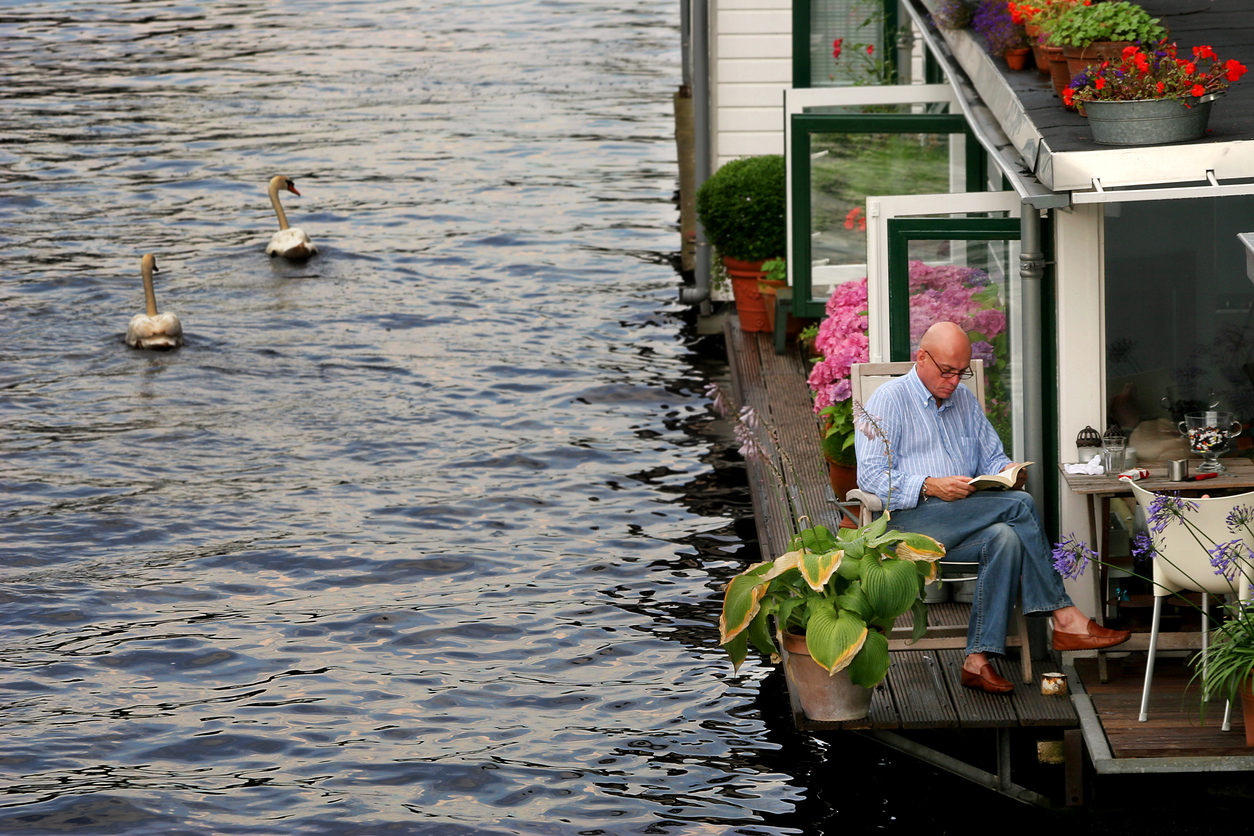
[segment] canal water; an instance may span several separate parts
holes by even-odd
[[[778,676],[754,662],[735,677],[715,641],[721,585],[757,553],[741,468],[701,389],[725,372],[719,338],[698,338],[677,299],[676,167],[670,97],[679,80],[678,3],[517,0],[467,3],[246,0],[204,2],[0,2],[5,78],[0,94],[0,483],[0,833],[251,834],[772,834],[904,829],[954,820],[936,797],[970,795],[970,787],[857,742],[799,736],[785,715]],[[181,315],[187,345],[168,354],[130,350],[122,339],[130,316],[143,310],[139,258],[156,254],[158,306]],[[263,250],[276,223],[264,187],[275,173],[292,177],[301,195],[284,194],[288,213],[321,250],[304,265],[269,260]]]

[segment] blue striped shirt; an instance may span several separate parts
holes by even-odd
[[[915,508],[918,503],[920,491],[926,477],[969,476],[999,472],[1012,463],[1004,451],[1002,442],[983,411],[976,396],[963,384],[938,408],[935,399],[912,368],[907,374],[883,384],[868,398],[865,409],[877,419],[891,448],[891,502],[887,502],[890,480],[890,462],[882,439],[868,439],[860,432],[855,434],[859,488],[877,494],[890,510]]]

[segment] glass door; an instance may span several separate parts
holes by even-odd
[[[1025,329],[1022,285],[1019,272],[1020,200],[1014,192],[868,197],[869,214],[874,215],[869,232],[868,301],[873,320],[879,327],[871,329],[871,361],[899,361],[912,359],[925,330],[937,321],[957,322],[972,340],[973,357],[984,360],[986,384],[986,411],[1012,459],[1024,459],[1023,392],[1022,369]]]

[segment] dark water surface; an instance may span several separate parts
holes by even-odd
[[[712,639],[718,584],[744,557],[715,475],[719,444],[705,434],[704,361],[685,340],[676,299],[676,169],[670,97],[680,77],[676,2],[339,2],[223,2],[0,3],[5,78],[0,123],[0,305],[2,697],[0,831],[158,833],[568,833],[719,832],[791,811],[803,791],[757,756],[775,750],[753,708],[755,678],[734,679]],[[122,339],[130,315],[144,310],[138,257],[156,253],[158,303],[182,316],[188,345],[166,354],[129,350]],[[304,266],[269,260],[262,252],[276,224],[264,188],[274,173],[292,176],[303,196],[285,195],[288,214],[322,249]]]

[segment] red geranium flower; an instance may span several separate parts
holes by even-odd
[[[1195,84],[1191,90],[1191,94],[1196,97],[1200,97],[1204,95],[1206,91],[1204,86],[1200,84]]]
[[[874,49],[874,45],[872,44],[867,46],[867,54],[869,55],[873,54]]]
[[[1216,59],[1216,55],[1210,46],[1198,46],[1192,48],[1193,55],[1198,59]]]
[[[1225,65],[1226,71],[1225,75],[1228,81],[1238,81],[1245,73],[1248,69],[1235,60],[1229,59]]]
[[[840,57],[842,49],[843,38],[836,38],[833,43],[833,59],[836,60]]]
[[[1184,66],[1184,71],[1186,75],[1192,75],[1196,70],[1196,65],[1191,62],[1185,62],[1183,66]]]
[[[1095,86],[1096,89],[1099,90],[1103,89],[1105,86],[1105,79],[1100,77],[1096,79]]]
[[[1134,55],[1139,52],[1139,48],[1135,46],[1130,46],[1123,48],[1122,55],[1124,58],[1128,58]]]

